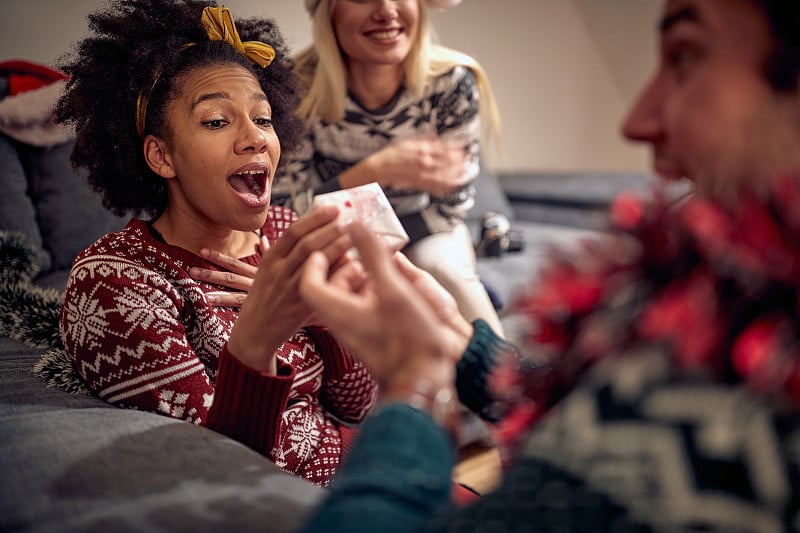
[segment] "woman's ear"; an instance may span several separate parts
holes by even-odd
[[[165,141],[152,135],[147,135],[144,141],[144,156],[147,163],[151,170],[163,178],[170,179],[176,177],[176,173],[172,163],[171,155]]]

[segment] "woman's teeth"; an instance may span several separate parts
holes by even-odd
[[[234,175],[231,184],[238,191],[244,193],[251,193],[257,196],[261,196],[264,192],[263,181],[264,171],[247,171]]]
[[[401,31],[397,29],[392,29],[394,30],[389,30],[372,32],[370,35],[373,38],[381,40],[390,39],[396,37]]]

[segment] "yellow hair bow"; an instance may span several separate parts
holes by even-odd
[[[205,28],[210,39],[217,41],[226,41],[249,59],[263,68],[267,67],[275,57],[275,52],[272,46],[258,41],[248,41],[243,43],[240,38],[229,9],[225,6],[218,7],[207,7],[203,10],[201,21]]]

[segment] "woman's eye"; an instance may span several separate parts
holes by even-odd
[[[271,127],[273,123],[271,118],[265,117],[259,117],[254,119],[254,123],[259,126],[266,127]]]
[[[227,123],[224,119],[213,119],[211,120],[207,120],[202,123],[207,127],[211,129],[218,129],[222,127]]]

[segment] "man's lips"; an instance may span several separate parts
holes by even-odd
[[[686,177],[686,173],[681,165],[675,160],[659,154],[655,154],[653,162],[653,169],[656,174],[667,180],[679,180]]]

